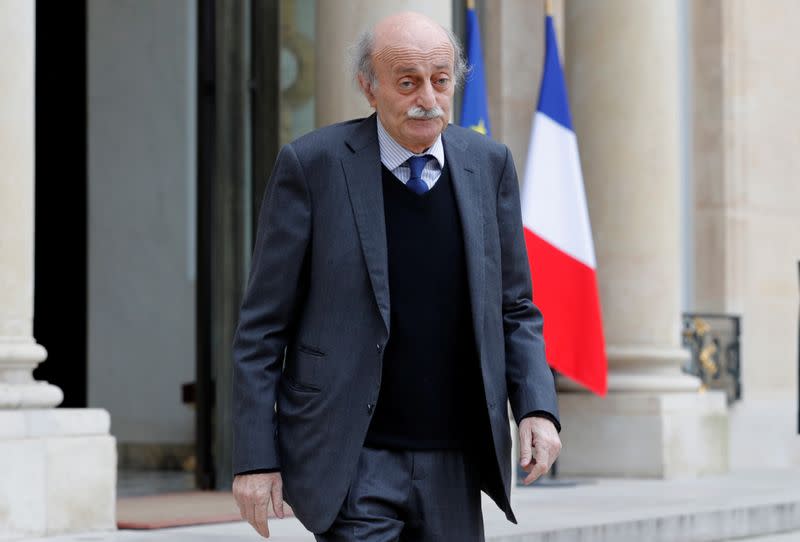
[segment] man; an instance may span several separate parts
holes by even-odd
[[[509,500],[511,477],[507,400],[519,425],[522,463],[529,484],[549,469],[560,450],[555,389],[544,355],[541,315],[533,305],[515,169],[507,148],[474,132],[448,124],[455,86],[464,69],[461,51],[453,36],[422,14],[404,13],[385,18],[359,42],[357,82],[377,115],[317,130],[285,146],[279,155],[262,205],[252,267],[234,347],[234,494],[243,516],[263,536],[268,537],[267,506],[282,518],[284,498],[301,522],[322,541],[484,540],[479,491],[485,490],[514,522]]]

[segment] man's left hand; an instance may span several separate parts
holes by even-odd
[[[538,417],[529,417],[522,420],[519,425],[520,459],[520,464],[524,471],[529,473],[522,483],[528,485],[549,471],[559,454],[562,446],[557,430],[553,423],[549,419]]]

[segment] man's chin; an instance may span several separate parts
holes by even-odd
[[[426,121],[412,121],[411,129],[408,131],[409,139],[419,142],[424,142],[428,146],[432,145],[443,130],[444,125],[439,118]]]

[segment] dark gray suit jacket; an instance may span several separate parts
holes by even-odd
[[[390,333],[390,304],[381,167],[375,116],[319,129],[285,146],[279,154],[262,204],[250,277],[234,343],[234,473],[280,467],[285,498],[303,524],[313,532],[322,532],[332,523],[344,499],[354,473],[380,388],[382,355]],[[541,315],[532,302],[531,282],[522,228],[517,174],[507,147],[472,131],[451,124],[442,137],[463,228],[472,317],[485,395],[474,400],[485,401],[491,428],[477,435],[485,435],[494,477],[483,486],[511,521],[515,521],[509,502],[511,441],[506,405],[509,400],[517,423],[527,412],[544,411],[558,417],[554,381],[545,359]]]

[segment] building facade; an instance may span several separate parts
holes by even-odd
[[[255,214],[278,146],[316,127],[371,113],[352,81],[346,51],[360,30],[386,14],[405,9],[420,11],[461,34],[465,7],[461,0],[282,0],[273,2],[194,0],[89,0],[66,7],[42,1],[0,0],[0,93],[0,510],[0,525],[13,533],[40,533],[112,527],[116,467],[195,470],[198,488],[225,487],[230,483],[229,388],[230,342],[249,262]],[[609,365],[609,395],[595,398],[565,379],[559,379],[564,448],[559,467],[563,475],[673,478],[725,471],[800,466],[798,427],[798,263],[800,255],[800,135],[793,122],[800,117],[799,41],[800,4],[791,0],[603,0],[553,1],[593,230]],[[543,60],[544,2],[524,0],[476,1],[481,24],[493,136],[510,147],[520,172],[525,160]],[[741,317],[741,398],[732,402],[682,370],[690,356],[682,343],[683,313],[719,313]],[[63,491],[92,471],[84,502]],[[37,491],[20,492],[30,475],[42,478]],[[30,514],[31,502],[50,512]]]

